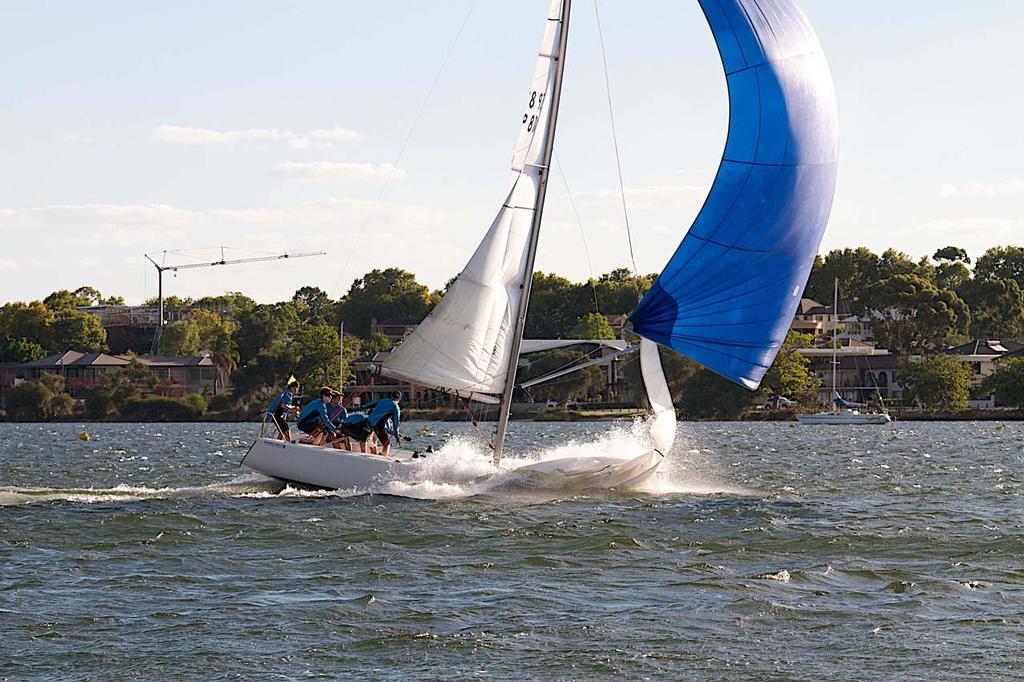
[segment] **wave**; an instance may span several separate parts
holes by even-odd
[[[238,496],[261,493],[276,494],[284,488],[284,484],[256,473],[241,475],[229,481],[199,486],[173,487],[152,487],[123,484],[107,488],[84,487],[74,488],[0,486],[0,506],[10,506],[46,502],[73,502],[85,504],[108,503],[221,495]]]

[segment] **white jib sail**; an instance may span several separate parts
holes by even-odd
[[[657,344],[642,337],[640,344],[640,360],[643,379],[653,414],[650,425],[650,433],[654,449],[667,457],[674,443],[676,428],[676,415],[670,391],[665,378]]]
[[[526,258],[538,193],[541,160],[546,141],[550,108],[545,104],[557,74],[556,58],[564,32],[560,21],[562,0],[552,0],[531,88],[520,119],[521,127],[518,143],[512,158],[510,184],[503,205],[476,251],[435,309],[403,342],[384,364],[383,371],[387,376],[427,386],[451,389],[463,393],[501,393],[510,357],[516,311],[526,276]]]

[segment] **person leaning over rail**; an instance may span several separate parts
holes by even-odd
[[[317,446],[323,445],[328,434],[336,434],[338,430],[329,417],[327,404],[334,392],[330,387],[322,387],[318,398],[308,403],[300,412],[297,425],[300,431],[308,435],[309,442]],[[304,437],[303,442],[307,441]]]
[[[382,447],[381,455],[388,456],[391,438],[389,433],[388,424],[391,423],[391,432],[399,443],[402,439],[400,432],[401,411],[399,405],[402,395],[401,391],[394,391],[389,398],[382,398],[375,402],[367,405],[365,409],[368,413],[368,419],[373,431]]]

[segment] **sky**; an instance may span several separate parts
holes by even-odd
[[[239,290],[265,302],[287,299],[302,285],[319,286],[336,298],[370,268],[405,267],[430,287],[440,287],[463,267],[502,203],[522,105],[547,12],[547,0],[336,0],[143,3],[103,0],[87,3],[0,2],[0,300],[35,300],[54,290],[89,285],[136,303],[156,293],[156,276],[144,253],[170,265],[219,258],[218,246],[233,247],[227,257],[324,250],[327,257],[191,270],[165,278],[165,293],[193,297]],[[878,252],[892,246],[919,258],[952,243],[976,256],[993,245],[1024,243],[1024,101],[1018,44],[1024,32],[1024,3],[1017,0],[801,0],[830,60],[838,95],[842,133],[839,187],[822,249],[864,245]],[[724,79],[714,43],[696,0],[599,1],[638,269],[655,273],[666,263],[703,203],[722,154],[728,114]],[[536,266],[577,280],[629,265],[593,0],[577,0],[574,9],[556,151],[560,171],[552,179]]]

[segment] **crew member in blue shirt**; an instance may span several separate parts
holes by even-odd
[[[327,403],[331,398],[334,391],[328,387],[323,387],[320,391],[320,397],[304,406],[299,416],[297,425],[300,431],[311,436],[315,445],[322,445],[328,432],[332,434],[337,434],[337,428],[331,420],[328,411]]]
[[[365,407],[368,412],[368,420],[379,442],[383,446],[382,455],[387,456],[389,452],[390,438],[388,431],[388,423],[391,422],[393,435],[397,441],[401,442],[400,427],[401,412],[399,404],[403,394],[399,391],[393,391],[390,398],[383,398]]]
[[[293,378],[288,384],[285,390],[270,403],[266,414],[271,417],[279,429],[282,438],[288,442],[292,442],[289,428],[284,415],[285,412],[295,412],[298,408],[294,402],[300,391],[300,383]]]
[[[327,405],[328,417],[330,421],[338,430],[327,442],[334,442],[334,447],[340,449],[341,445],[340,440],[343,436],[342,424],[348,415],[347,409],[343,406],[343,393],[336,391],[332,391],[331,397]]]

